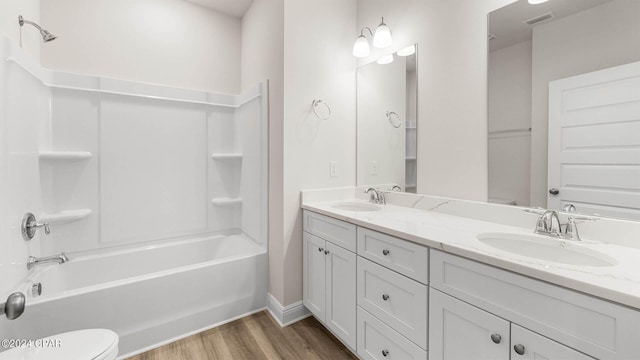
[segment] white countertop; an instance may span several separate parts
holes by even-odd
[[[578,242],[555,239],[562,242],[565,248],[577,247],[594,250],[616,260],[618,264],[614,266],[600,267],[565,265],[517,255],[487,245],[477,240],[476,235],[483,233],[509,233],[532,235],[535,224],[535,217],[528,229],[431,211],[389,204],[382,206],[382,210],[371,212],[359,212],[338,210],[330,206],[343,201],[320,201],[316,202],[303,202],[302,208],[308,210],[433,248],[491,265],[628,306],[640,310],[640,249],[617,245],[592,242]]]

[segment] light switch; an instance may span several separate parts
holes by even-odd
[[[370,169],[369,173],[374,176],[378,175],[378,166],[377,161],[371,161],[370,164]]]
[[[337,177],[337,162],[335,161],[330,161],[330,177]]]

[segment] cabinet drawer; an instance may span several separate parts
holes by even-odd
[[[426,351],[417,346],[406,338],[386,325],[363,309],[358,306],[357,313],[358,317],[357,338],[357,353],[362,359],[369,360],[373,359],[378,360],[394,359],[411,360],[416,359],[427,360],[427,355]]]
[[[356,226],[343,221],[338,220],[322,215],[305,210],[303,213],[304,223],[304,230],[323,239],[324,239],[355,253],[356,251]]]
[[[427,349],[427,303],[428,291],[426,286],[374,263],[359,256],[357,262],[357,302],[361,307],[377,317],[399,333],[403,335],[423,349]]]
[[[427,247],[367,229],[359,227],[357,231],[357,251],[359,255],[386,267],[398,272],[424,284],[428,284],[428,249]]]
[[[600,359],[632,359],[638,357],[636,342],[629,339],[637,339],[640,332],[640,311],[635,310],[554,285],[432,249],[430,253],[430,286],[439,290],[534,331],[577,350]]]

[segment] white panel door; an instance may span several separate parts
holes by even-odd
[[[579,212],[629,218],[640,219],[640,62],[550,82],[549,90],[548,207],[557,209],[569,203],[574,204]]]
[[[303,303],[316,317],[322,321],[325,319],[325,277],[325,240],[319,238],[304,231],[303,236]]]
[[[575,350],[530,331],[514,324],[511,325],[511,343],[512,341],[511,356],[511,360],[592,360],[594,359]]]
[[[438,291],[430,288],[429,321],[429,360],[509,360],[510,354],[510,326],[509,322]]]
[[[333,244],[326,242],[326,305],[325,322],[330,329],[350,347],[355,350],[356,344],[356,255],[353,253]]]

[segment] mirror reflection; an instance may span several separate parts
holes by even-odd
[[[417,54],[417,45],[411,45],[395,53],[384,56],[377,61],[358,68],[357,75],[357,179],[358,185],[374,186],[385,189],[416,193],[417,139]]]
[[[561,209],[572,203],[579,212],[640,220],[640,62],[640,0],[551,0],[534,6],[526,0],[521,0],[493,12],[489,16],[488,122],[489,166],[489,201],[504,204]]]

